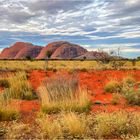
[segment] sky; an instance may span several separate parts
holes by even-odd
[[[51,42],[56,41],[63,40],[78,44],[82,46],[91,51],[93,51],[100,49],[105,51],[120,50],[120,54],[125,57],[134,58],[140,55],[140,0],[0,0],[0,50],[6,47],[10,46],[17,41],[30,42],[36,45],[40,45],[44,46]]]

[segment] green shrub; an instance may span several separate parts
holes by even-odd
[[[117,81],[111,80],[113,81],[108,82],[105,86],[104,91],[105,89],[105,92],[113,93],[117,93],[121,91],[121,84]]]
[[[136,83],[135,79],[133,77],[129,76],[128,76],[124,78],[123,79],[123,84],[129,86],[134,86]]]
[[[124,90],[123,89],[123,94],[126,99],[128,103],[128,104],[135,105],[139,105],[140,107],[140,89],[128,88],[130,89]]]

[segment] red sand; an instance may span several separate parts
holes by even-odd
[[[122,109],[132,111],[140,111],[140,107],[128,106],[126,104],[124,99],[121,99],[121,101],[119,105],[112,105],[111,102],[112,98],[112,94],[108,93],[104,93],[104,87],[107,82],[113,79],[120,81],[125,77],[129,75],[130,75],[134,76],[137,81],[140,81],[140,70],[123,71],[107,70],[105,71],[94,71],[90,73],[85,72],[81,72],[79,75],[80,79],[80,85],[86,88],[91,91],[91,99],[93,102],[100,101],[100,102],[105,105],[93,105],[92,110],[94,111],[92,112],[101,111],[109,111],[109,112],[118,110]]]
[[[27,123],[31,123],[34,122],[34,118],[36,117],[38,110],[39,112],[40,107],[39,102],[35,100],[33,101],[21,101],[20,104],[20,109],[22,122],[23,121]]]
[[[5,89],[3,87],[0,87],[0,94],[1,92],[2,91]]]
[[[30,74],[29,80],[34,89],[37,90],[37,89],[41,84],[41,83],[43,80],[44,79],[47,77],[51,76],[51,75],[54,73],[50,71],[48,72],[36,70],[33,70]]]

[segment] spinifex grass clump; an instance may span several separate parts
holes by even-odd
[[[111,113],[105,112],[94,114],[86,114],[84,113],[80,114],[73,112],[71,112],[67,113],[63,112],[52,117],[53,116],[47,115],[43,115],[37,119],[37,123],[39,124],[43,139],[71,139],[75,138],[80,139],[139,139],[140,131],[140,116],[139,118],[140,113],[138,112],[137,112],[116,111]]]
[[[47,116],[43,115],[43,116],[37,119],[37,123],[38,123],[41,129],[41,131],[43,134],[43,138],[48,139],[46,138],[53,139],[64,139],[81,138],[86,138],[87,134],[86,131],[87,133],[88,126],[86,117],[88,117],[88,116],[81,114],[83,115],[79,115],[73,112],[65,113],[63,112],[59,114],[55,117],[55,119],[48,115]]]
[[[131,113],[124,111],[116,111],[118,112],[108,113],[105,112],[97,114],[93,119],[94,124],[94,129],[95,137],[100,138],[107,138],[115,136],[116,137],[122,138],[126,139],[128,135],[128,140],[130,136],[131,137],[135,137],[140,135],[140,120],[139,116],[140,114],[135,112],[129,112]]]
[[[0,96],[0,121],[6,121],[15,120],[19,118],[19,115],[18,104],[14,105],[16,106],[11,106],[11,100],[7,98],[6,101],[4,98],[2,94]]]
[[[8,96],[8,98],[21,99],[25,99],[30,100],[36,98],[36,95],[35,95],[31,86],[27,79],[26,73],[24,72],[19,72],[15,74],[9,78],[8,77],[8,81],[10,85],[10,87],[6,89],[5,89],[3,94],[6,99]]]
[[[127,101],[129,103],[127,104],[136,105],[140,106],[140,88],[136,89],[133,87],[128,87],[130,88],[126,87],[123,87],[122,93]]]
[[[115,93],[122,91],[121,90],[121,85],[118,81],[112,80],[106,84],[104,89],[105,89],[106,92]]]
[[[42,105],[42,108],[43,112],[50,113],[56,113],[62,111],[69,111],[84,112],[89,110],[90,106],[90,102],[86,90],[82,90],[78,85],[78,80],[76,77],[70,76],[67,77],[58,75],[58,76],[51,78],[47,81],[44,81],[42,85],[39,89],[39,93]]]
[[[110,82],[106,84],[105,89],[106,93],[107,92],[115,93],[113,95],[112,103],[114,104],[118,104],[120,102],[120,98],[122,94],[126,100],[128,104],[133,105],[139,105],[140,107],[140,88],[138,84],[135,79],[131,76],[126,76],[128,77],[123,78],[122,81],[118,82],[119,81],[110,81]]]

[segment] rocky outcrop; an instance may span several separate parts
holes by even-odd
[[[11,46],[12,47],[6,48],[2,51],[0,55],[0,59],[24,59],[28,57],[29,58],[44,59],[47,57],[46,54],[48,51],[51,52],[51,59],[101,59],[110,58],[111,56],[104,52],[100,52],[92,51],[90,52],[85,49],[82,47],[78,45],[70,43],[66,41],[56,41],[58,42],[53,42],[48,44],[48,45],[44,47],[38,46],[36,46],[30,43],[22,42],[18,42]]]
[[[80,56],[75,58],[76,59],[92,59],[96,60],[97,59],[101,59],[110,58],[110,57],[107,53],[103,52],[91,51],[92,52],[88,52]]]
[[[26,57],[27,56],[33,57],[35,58],[40,52],[42,48],[42,47],[32,45],[34,44],[24,42],[18,42],[16,43],[10,47],[9,48],[5,48],[1,53],[0,55],[0,59],[21,59]]]
[[[52,55],[51,58],[54,59],[72,59],[81,55],[82,55],[87,52],[87,50],[80,46],[73,44],[67,42],[67,43],[62,44],[59,48],[58,47]]]
[[[58,52],[56,51],[59,47],[60,48],[65,44],[71,44],[65,41],[56,41],[58,42],[54,42],[50,43],[42,49],[40,53],[36,58],[37,59],[44,59],[46,56],[46,52],[49,51],[52,53],[52,56],[55,51]],[[52,57],[51,56],[51,58],[52,58]]]
[[[31,47],[28,46],[26,47],[25,47],[19,51],[15,57],[13,58],[16,59],[24,59],[28,57],[32,58],[36,58],[42,49],[42,47],[38,46],[29,46]]]

